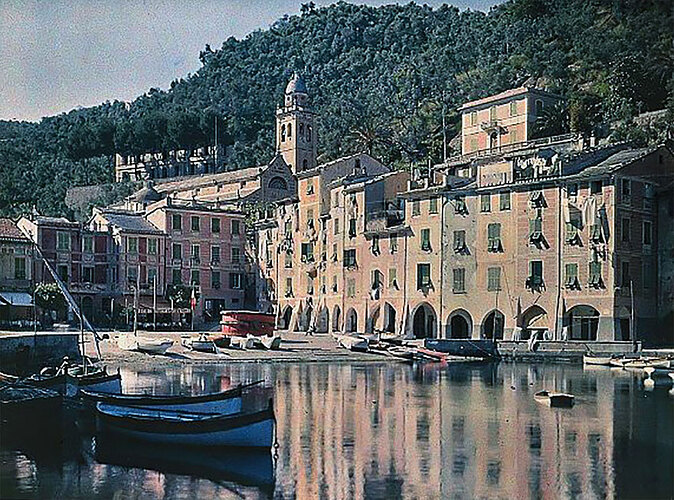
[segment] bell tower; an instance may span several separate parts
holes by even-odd
[[[305,82],[300,75],[294,73],[285,90],[284,104],[277,109],[276,151],[281,155],[294,173],[312,169],[316,167],[316,133],[314,125],[314,114],[308,106],[308,94]]]

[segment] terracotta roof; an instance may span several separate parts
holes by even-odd
[[[8,218],[0,218],[0,240],[8,240],[26,242],[31,242],[22,232],[18,227],[15,222]]]
[[[460,111],[485,104],[525,94],[529,92],[561,98],[559,95],[540,89],[529,87],[519,87],[514,89],[510,89],[500,93],[464,103],[459,109]]]
[[[203,174],[198,176],[165,182],[158,182],[155,186],[155,190],[159,193],[164,193],[187,190],[216,184],[229,183],[233,183],[255,178],[261,174],[267,167],[267,166],[252,167],[231,171],[212,174]]]

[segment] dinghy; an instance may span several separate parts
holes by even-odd
[[[267,336],[263,336],[258,339],[265,349],[270,350],[279,350],[281,343],[281,336],[273,336],[269,337]]]
[[[623,358],[610,360],[610,366],[626,369],[637,369],[639,370],[650,367],[657,368],[670,368],[670,360],[665,358],[649,357],[641,357],[639,358]]]
[[[193,351],[209,353],[216,353],[216,346],[213,341],[208,339],[207,335],[202,334],[197,338],[190,338],[183,340],[183,346]]]
[[[603,356],[587,355],[583,355],[583,365],[602,366],[610,366],[611,362],[614,358],[611,356]]]
[[[157,410],[185,411],[194,413],[199,412],[204,412],[230,414],[240,412],[242,404],[242,395],[244,391],[263,382],[261,380],[250,384],[240,385],[230,389],[216,393],[197,395],[156,395],[134,394],[108,394],[89,391],[82,391],[83,400],[87,403],[104,403],[116,406],[129,406],[151,408]]]
[[[571,394],[551,392],[543,390],[545,391],[540,391],[534,394],[534,399],[538,402],[545,404],[552,407],[564,407],[568,408],[573,406],[575,401],[575,397]]]
[[[134,351],[138,351],[150,354],[157,354],[161,355],[165,354],[168,349],[173,346],[174,341],[166,338],[158,338],[160,339],[134,335],[136,334],[120,334],[118,341],[118,347],[123,350]]]
[[[60,367],[45,367],[38,373],[23,378],[18,376],[4,373],[0,374],[0,381],[8,383],[20,383],[28,386],[54,390],[70,397],[76,396],[82,388],[109,393],[121,393],[121,373],[109,373],[106,368],[90,367],[85,370],[82,365],[71,366],[66,363]]]
[[[96,409],[98,431],[102,433],[117,433],[143,442],[192,446],[224,446],[269,448],[273,445],[275,419],[271,401],[269,407],[264,410],[246,413],[238,413],[230,415],[195,413],[180,411],[158,410],[148,408],[116,406],[98,402]]]
[[[369,347],[367,340],[357,336],[343,335],[336,335],[335,337],[337,341],[339,346],[348,349],[352,351],[367,352]]]
[[[252,337],[231,337],[231,342],[230,346],[237,349],[253,349],[255,345],[255,339]]]

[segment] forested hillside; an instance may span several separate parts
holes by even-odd
[[[227,39],[219,50],[205,49],[199,56],[203,65],[197,73],[171,83],[168,90],[152,89],[129,104],[115,102],[43,119],[40,123],[0,122],[0,213],[15,216],[36,206],[42,213],[65,214],[64,195],[67,187],[111,181],[113,152],[137,153],[195,146],[212,141],[214,121],[218,116],[221,143],[228,144],[230,166],[243,167],[268,161],[273,153],[274,112],[290,74],[296,69],[304,74],[320,119],[319,128],[321,161],[357,150],[366,150],[397,167],[429,158],[442,159],[442,118],[444,110],[451,138],[458,130],[457,106],[464,101],[534,81],[568,97],[571,129],[588,133],[600,125],[617,139],[629,138],[641,142],[663,140],[667,130],[634,130],[631,119],[640,112],[668,107],[674,111],[674,71],[673,18],[671,0],[511,0],[487,12],[461,11],[449,5],[434,9],[414,4],[374,8],[340,3],[323,9],[304,4],[301,15],[283,18],[268,29],[252,33],[243,40]],[[550,128],[559,127],[558,116],[549,116]]]

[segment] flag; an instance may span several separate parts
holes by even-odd
[[[197,304],[196,289],[194,288],[192,288],[191,301],[190,300],[191,307],[192,309],[196,309]]]

